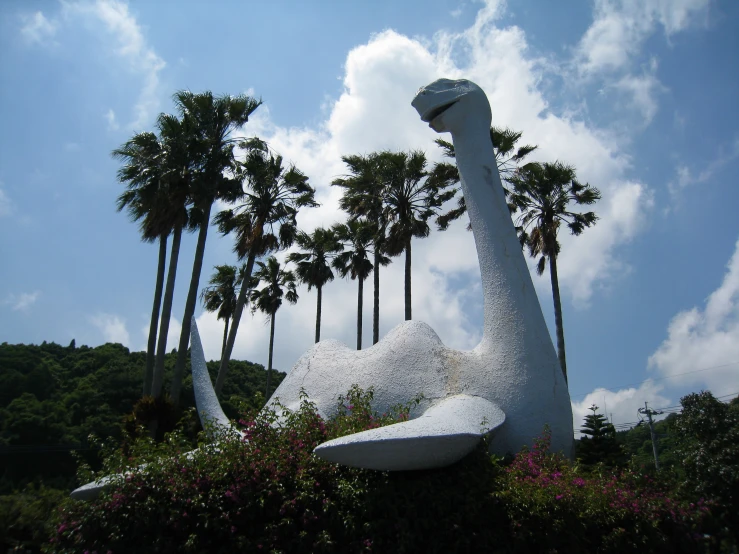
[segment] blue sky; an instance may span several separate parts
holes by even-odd
[[[172,111],[171,94],[180,89],[254,95],[265,101],[241,133],[259,136],[309,176],[322,206],[299,216],[305,230],[342,220],[331,180],[344,172],[340,156],[383,149],[424,149],[433,162],[440,159],[434,133],[423,125],[409,104],[417,88],[439,77],[468,78],[483,86],[491,100],[494,124],[523,131],[525,141],[540,145],[533,160],[573,163],[580,179],[601,189],[598,224],[578,238],[563,236],[560,270],[570,384],[576,423],[593,402],[613,413],[614,423],[635,421],[639,405],[673,406],[684,393],[707,388],[720,396],[739,392],[739,196],[735,177],[739,168],[739,3],[729,0],[577,0],[562,4],[540,0],[464,2],[454,0],[346,2],[125,2],[112,0],[6,1],[0,5],[0,260],[0,341],[30,343],[46,341],[95,345],[114,340],[136,350],[144,349],[156,269],[157,247],[140,243],[136,226],[115,211],[114,200],[122,190],[110,152],[137,131],[150,130],[159,111]],[[429,323],[449,346],[473,348],[481,334],[479,274],[472,236],[460,221],[448,231],[414,243],[414,317]],[[277,315],[276,366],[286,371],[312,343],[316,292],[302,289],[299,304],[285,307]],[[356,284],[338,279],[325,289],[322,336],[353,344]],[[381,333],[403,321],[402,261],[398,258],[382,275]],[[262,316],[245,316],[234,357],[266,363],[268,330]],[[170,349],[177,342],[195,241],[187,236],[180,257]],[[210,229],[202,285],[216,264],[235,262],[230,240]],[[205,351],[215,358],[220,347],[221,323],[197,310]],[[547,278],[534,277],[548,326],[553,330],[551,291]],[[371,314],[365,310],[364,342],[371,343]]]

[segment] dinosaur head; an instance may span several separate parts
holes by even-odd
[[[459,80],[439,79],[421,88],[411,103],[421,117],[422,121],[428,122],[430,127],[438,132],[454,132],[470,118],[489,127],[491,118],[491,112],[488,100],[483,90],[477,84],[465,79]]]

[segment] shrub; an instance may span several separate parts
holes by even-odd
[[[408,419],[410,404],[381,415],[371,410],[372,391],[363,392],[354,386],[340,401],[334,416],[324,421],[305,397],[295,413],[282,409],[283,418],[279,423],[275,410],[249,414],[240,422],[245,439],[222,432],[219,440],[186,456],[187,442],[177,431],[159,446],[141,437],[131,449],[129,459],[111,450],[104,464],[106,472],[119,472],[147,461],[148,465],[129,474],[93,503],[66,501],[57,516],[56,529],[47,550],[60,553],[75,552],[355,552],[700,552],[695,536],[705,509],[673,501],[651,483],[629,473],[583,473],[560,456],[548,453],[550,435],[546,433],[506,465],[498,458],[489,455],[485,444],[454,466],[436,470],[391,473],[354,469],[327,463],[311,454],[316,445],[335,437]]]

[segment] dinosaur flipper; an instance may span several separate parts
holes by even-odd
[[[445,399],[430,408],[421,416],[415,419],[338,438],[319,445],[313,453],[325,460],[354,467],[379,470],[413,470],[447,466],[459,460],[472,451],[483,436],[502,425],[506,415],[497,405],[480,397],[465,395],[455,395]]]

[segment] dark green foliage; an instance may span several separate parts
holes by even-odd
[[[586,416],[581,432],[584,435],[577,444],[577,459],[584,465],[593,465],[601,463],[609,467],[619,467],[626,464],[626,454],[618,443],[614,426],[607,421],[604,415],[595,412],[599,408],[594,405],[590,409],[593,413]]]
[[[66,492],[41,486],[28,485],[19,494],[0,496],[0,552],[25,552],[32,551],[37,552],[39,546],[46,541],[53,529],[51,525],[51,515],[54,509],[67,496]]]
[[[298,412],[288,413],[282,425],[275,425],[274,411],[245,417],[242,423],[247,442],[231,436],[223,436],[217,449],[205,446],[189,458],[181,455],[186,443],[178,433],[152,451],[143,438],[134,459],[111,453],[104,471],[113,474],[146,461],[150,463],[89,504],[67,500],[61,510],[48,552],[273,552],[293,553],[342,552],[414,553],[419,552],[589,552],[702,552],[698,531],[707,510],[675,501],[659,488],[631,473],[578,474],[578,467],[558,455],[549,454],[548,432],[506,466],[488,454],[485,444],[455,466],[437,470],[387,473],[346,468],[322,461],[310,454],[316,445],[334,437],[407,419],[408,406],[381,416],[371,411],[372,394],[354,388],[341,400],[334,416],[324,421],[305,397]]]
[[[690,497],[701,497],[711,501],[711,509],[716,518],[719,527],[716,531],[719,536],[735,545],[739,542],[739,399],[735,398],[730,404],[721,403],[709,391],[687,395],[681,399],[683,410],[676,423],[676,430],[682,434],[683,442],[677,449],[684,461],[685,477],[683,488]]]
[[[94,461],[94,451],[89,450],[88,435],[93,434],[101,438],[122,439],[121,426],[124,416],[132,413],[141,393],[140,385],[145,365],[145,352],[130,352],[120,344],[107,344],[93,348],[85,346],[65,348],[53,343],[38,345],[11,345],[3,342],[0,346],[0,494],[8,493],[34,481],[61,488],[72,488],[76,463],[69,451],[79,449],[88,461]],[[259,391],[264,390],[266,373],[261,365],[240,361],[233,361],[234,379],[224,389],[223,407],[227,414],[236,417],[245,402],[247,406],[260,406],[265,402]],[[189,376],[185,381],[183,409],[195,405]],[[170,376],[176,353],[169,353],[166,362],[167,371]],[[217,374],[218,362],[208,362],[212,378]],[[286,375],[281,372],[273,372],[273,379],[278,385]]]
[[[140,400],[146,356],[145,352],[131,352],[119,344],[106,344],[98,347],[76,346],[73,341],[67,348],[49,342],[41,345],[0,344],[0,496],[0,533],[0,553],[20,545],[26,548],[40,545],[52,508],[78,484],[75,478],[77,463],[75,454],[87,463],[99,468],[98,447],[87,439],[91,434],[124,445],[122,427],[134,432],[137,424],[145,426],[152,416],[151,410],[168,417],[160,419],[159,435],[172,429],[176,420],[185,414],[182,425],[187,425],[192,436],[200,426],[188,410],[194,403],[189,367],[183,390],[183,405],[176,411],[164,396],[157,401],[170,409],[163,414],[155,411],[163,408],[151,405],[153,399]],[[259,409],[264,403],[263,391],[266,383],[266,372],[261,365],[243,361],[231,361],[234,378],[224,388],[222,406],[229,417],[235,417],[246,408]],[[165,382],[169,382],[177,353],[172,352],[165,357],[166,375]],[[272,379],[278,386],[286,374],[273,370]],[[208,368],[214,380],[218,370],[218,362],[208,362]],[[139,417],[133,416],[134,406]]]

